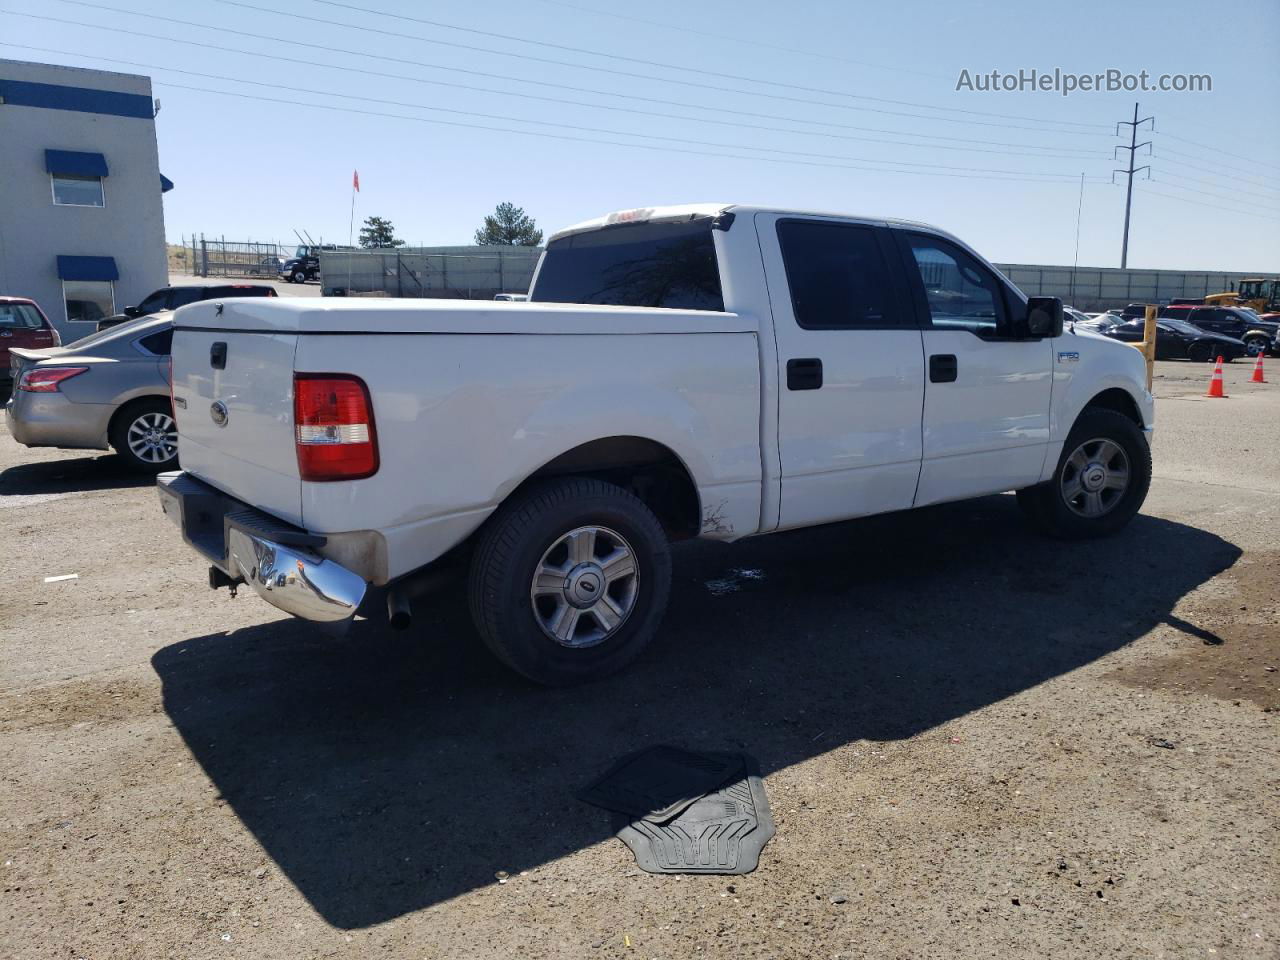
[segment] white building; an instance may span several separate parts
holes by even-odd
[[[0,59],[0,294],[30,297],[38,302],[67,342],[93,331],[97,320],[139,302],[146,294],[167,284],[167,259],[161,194],[173,185],[160,174],[150,78],[143,76]]]

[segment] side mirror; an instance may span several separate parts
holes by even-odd
[[[122,310],[123,314],[131,318],[136,318],[142,316],[142,311],[136,306],[127,306]]]
[[[1027,304],[1026,335],[1031,338],[1054,338],[1062,335],[1064,326],[1064,314],[1062,301],[1055,297],[1030,297]]]

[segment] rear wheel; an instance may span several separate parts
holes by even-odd
[[[110,433],[111,444],[129,469],[141,472],[158,472],[176,468],[178,461],[177,449],[178,437],[169,402],[156,398],[136,402],[122,409],[114,419]]]
[[[1151,464],[1149,445],[1136,424],[1123,414],[1107,409],[1087,408],[1078,419],[1065,443],[1053,479],[1048,482],[1017,492],[1018,502],[1030,520],[1047,534],[1066,539],[1082,539],[1112,534],[1129,522],[1144,502],[1150,484]]]
[[[473,619],[488,648],[504,663],[533,681],[554,686],[583,682],[618,670],[635,658],[654,636],[668,601],[671,571],[669,546],[658,520],[641,501],[620,487],[591,478],[567,478],[539,484],[504,504],[489,521],[473,556],[469,596]]]
[[[1212,350],[1210,345],[1202,342],[1192,343],[1187,352],[1188,359],[1194,362],[1209,362],[1212,358]]]

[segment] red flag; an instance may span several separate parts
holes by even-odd
[[[359,179],[358,170],[353,172],[353,190],[359,193],[360,187]]]

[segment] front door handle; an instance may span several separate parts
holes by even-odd
[[[931,382],[938,383],[953,382],[957,380],[958,370],[957,357],[953,355],[931,355],[929,359],[929,377]]]
[[[787,380],[787,389],[795,391],[820,389],[823,384],[823,367],[821,359],[817,358],[788,359],[786,366]]]

